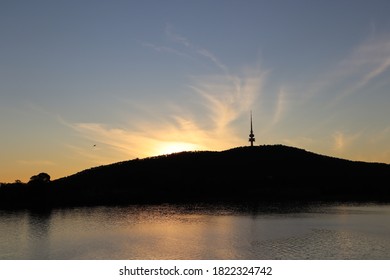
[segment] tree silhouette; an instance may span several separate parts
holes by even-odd
[[[41,186],[45,185],[50,182],[50,175],[49,175],[46,173],[42,172],[37,175],[32,176],[29,181],[28,184],[34,186]]]

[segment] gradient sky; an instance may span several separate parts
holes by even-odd
[[[0,182],[28,181],[31,176],[46,171],[53,179],[69,175],[87,168],[132,159],[186,150],[222,150],[248,144],[250,110],[252,110],[256,144],[283,144],[322,154],[354,160],[390,163],[390,1],[343,1],[213,0],[176,1],[74,0],[1,0],[0,6]]]

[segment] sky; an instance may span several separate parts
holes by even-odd
[[[285,1],[273,0],[188,0],[182,1],[92,0],[2,0],[0,7],[0,182],[27,181],[34,175],[44,171],[54,179],[70,175],[88,168],[122,161],[182,151],[222,150],[249,145],[250,115],[252,110],[256,145],[281,144],[301,148],[312,152],[351,160],[390,163],[390,1],[330,0]]]

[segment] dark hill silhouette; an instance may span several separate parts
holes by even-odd
[[[35,202],[19,197],[19,204],[44,203],[51,205],[87,205],[115,203],[196,202],[232,202],[287,201],[390,201],[390,165],[382,163],[373,163],[352,161],[317,154],[300,149],[281,145],[265,145],[252,147],[240,147],[219,152],[211,151],[185,152],[133,160],[92,168],[51,182],[40,189],[41,193],[35,196]]]

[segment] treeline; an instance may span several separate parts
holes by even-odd
[[[282,145],[266,145],[254,147],[241,147],[219,152],[206,151],[200,152],[185,152],[142,159],[137,159],[89,169],[71,176],[52,181],[39,182],[34,187],[31,183],[24,186],[0,187],[0,204],[5,205],[45,205],[54,206],[135,203],[174,202],[233,202],[282,201],[390,201],[390,168],[389,164],[359,162],[329,157]]]

